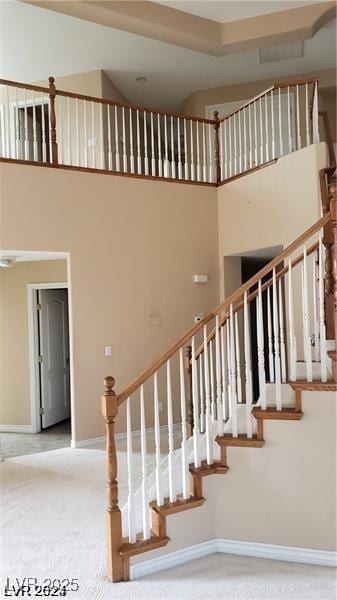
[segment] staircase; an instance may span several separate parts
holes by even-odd
[[[113,582],[130,580],[130,559],[137,555],[166,546],[170,540],[167,534],[167,516],[200,507],[206,500],[203,493],[203,478],[215,474],[225,475],[229,470],[225,448],[232,446],[264,448],[264,420],[300,420],[302,416],[302,391],[337,391],[336,333],[337,329],[337,205],[336,186],[328,187],[329,168],[323,173],[326,184],[322,198],[324,216],[246,283],[191,329],[120,394],[114,392],[114,378],[106,377],[102,404],[107,431],[108,497],[107,521],[108,543],[108,576]],[[115,421],[124,402],[126,406],[128,474],[128,502],[120,509],[118,502],[117,460],[114,432]],[[141,448],[141,482],[137,490],[137,477],[133,465],[133,432],[140,428]],[[147,427],[154,427],[155,447],[155,469],[148,473]],[[160,425],[159,399],[165,397],[167,401],[167,430],[168,448],[163,443],[163,431]],[[253,358],[252,347],[255,342],[257,346],[257,362]],[[258,396],[253,384],[254,373],[258,381]],[[181,433],[177,441],[177,423]]]

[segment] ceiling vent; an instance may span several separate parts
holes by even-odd
[[[259,49],[260,64],[262,64],[280,61],[301,58],[304,56],[304,43],[303,41],[297,42],[285,44]]]

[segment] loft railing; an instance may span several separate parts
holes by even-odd
[[[315,224],[202,320],[196,324],[175,344],[121,392],[116,395],[113,389],[116,381],[111,377],[105,379],[106,391],[102,399],[108,435],[107,442],[109,482],[108,533],[109,576],[114,582],[129,578],[129,561],[131,556],[165,545],[169,541],[160,516],[198,505],[204,500],[195,478],[192,485],[188,476],[227,471],[225,444],[218,451],[214,441],[229,441],[243,445],[263,445],[262,432],[254,415],[267,411],[276,413],[286,410],[289,418],[297,418],[301,414],[297,406],[289,408],[289,395],[286,383],[327,386],[332,376],[337,384],[337,371],[331,376],[327,343],[325,294],[328,286],[328,293],[335,298],[333,313],[333,339],[337,338],[337,197],[335,186],[330,201],[330,210]],[[114,424],[123,403],[126,403],[127,458],[128,470],[128,494],[120,508],[118,499],[117,464]],[[148,472],[149,462],[147,428],[154,428],[155,460],[152,476]],[[134,466],[133,440],[135,431],[140,435],[141,469]],[[331,226],[332,244],[325,247],[323,241],[326,226]],[[161,415],[159,407],[166,403],[166,416]]]
[[[218,113],[214,112],[214,119],[204,119],[137,106],[123,104],[99,98],[58,90],[51,76],[48,88],[0,79],[0,157],[9,160],[16,160],[144,177],[154,177],[172,180],[216,185],[250,170],[260,167],[284,155],[319,141],[318,118],[318,80],[312,80],[283,84],[275,84],[232,113],[220,119]]]

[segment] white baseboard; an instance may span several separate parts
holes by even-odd
[[[71,440],[71,448],[90,448],[95,446],[99,444],[104,444],[106,439],[105,435],[100,437],[87,439],[83,440]],[[116,442],[121,442],[126,441],[126,431],[121,433],[115,434],[115,438]],[[135,439],[139,438],[141,434],[141,430],[132,431],[132,438]],[[150,436],[154,434],[155,430],[153,426],[153,428],[146,428],[146,434]],[[177,431],[181,430],[181,423],[177,423],[173,425],[173,431]],[[168,426],[166,425],[160,427],[160,431],[164,434],[168,432]]]
[[[32,425],[6,425],[0,424],[0,433],[34,433],[34,429],[33,429]]]
[[[260,543],[219,539],[214,539],[195,545],[154,558],[131,565],[131,579],[138,579],[147,575],[178,566],[190,561],[216,553],[232,554],[236,555],[267,559],[308,564],[331,567],[337,567],[337,552],[284,546]]]

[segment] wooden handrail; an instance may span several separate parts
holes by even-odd
[[[170,358],[210,321],[231,305],[241,299],[245,293],[261,279],[286,259],[300,246],[308,239],[328,223],[330,219],[330,212],[329,212],[309,228],[298,238],[276,257],[226,299],[211,312],[184,334],[168,351],[155,361],[152,364],[149,368],[145,370],[122,392],[118,396],[118,407],[129,397]]]
[[[228,119],[248,106],[252,104],[269,93],[274,90],[281,89],[298,85],[312,84],[319,80],[317,79],[310,80],[303,80],[291,82],[287,82],[278,84],[274,84],[268,88],[264,90],[236,109],[230,113],[229,113],[220,119],[220,122],[224,121]]]
[[[10,80],[2,79],[0,79],[0,85],[6,85],[10,87],[14,87],[19,88],[35,91],[41,92],[49,94],[49,88],[33,85],[19,82],[15,82]]]
[[[276,281],[282,278],[288,271],[290,267],[286,266],[276,273]],[[273,284],[273,279],[271,278],[266,282],[261,285],[261,291],[263,292]],[[307,251],[307,256],[310,256],[319,246],[318,242],[311,245]],[[303,261],[303,254],[292,261],[292,267],[294,268]],[[258,296],[258,289],[248,295],[247,298],[248,303],[249,303]],[[233,313],[239,312],[244,306],[244,302],[242,301],[233,308]],[[230,316],[228,311],[222,318],[219,324],[220,327],[222,327]],[[215,336],[215,327],[210,333],[207,338],[207,345]],[[197,350],[195,354],[195,358],[198,358],[200,354],[204,351],[203,343]]]

